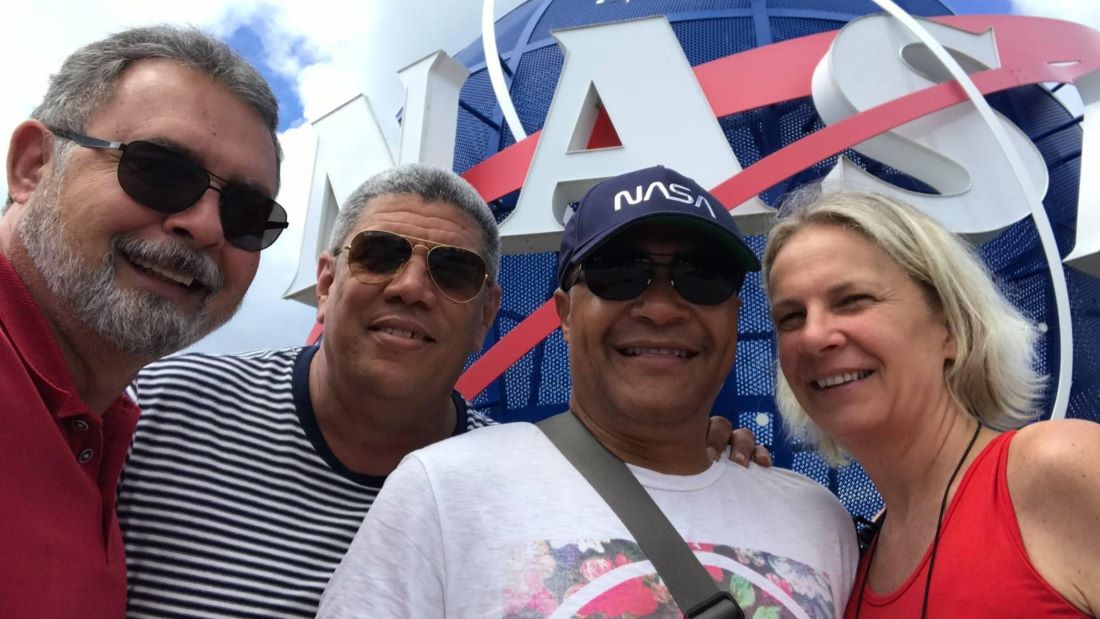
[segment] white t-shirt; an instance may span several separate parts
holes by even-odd
[[[534,425],[519,423],[493,427],[442,442],[410,454],[389,478],[323,596],[319,617],[467,617],[680,616],[677,606],[628,531],[597,493]],[[723,459],[696,476],[668,475],[633,466],[629,467],[719,584],[732,592],[749,617],[840,617],[853,583],[858,555],[850,517],[831,492],[790,470],[739,467]]]

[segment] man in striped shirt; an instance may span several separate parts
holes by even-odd
[[[468,406],[452,389],[469,353],[479,350],[500,306],[498,232],[490,209],[470,185],[451,172],[413,163],[388,170],[367,181],[351,196],[337,218],[328,250],[318,259],[318,320],[326,330],[320,345],[234,356],[188,355],[156,362],[142,371],[132,387],[142,412],[120,488],[119,513],[125,536],[129,576],[129,616],[171,617],[236,616],[313,617],[321,593],[387,475],[409,451],[492,422]]]

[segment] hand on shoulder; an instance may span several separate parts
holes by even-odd
[[[1028,556],[1036,569],[1056,590],[1081,610],[1093,616],[1100,614],[1100,424],[1083,420],[1060,420],[1035,423],[1018,431],[1009,452],[1008,475],[1009,489]]]

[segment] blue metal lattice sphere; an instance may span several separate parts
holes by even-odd
[[[838,29],[853,18],[880,11],[872,1],[864,0],[530,0],[497,23],[498,48],[510,79],[510,94],[526,132],[541,130],[562,67],[563,55],[550,34],[552,30],[665,14],[692,66],[768,44]],[[855,512],[868,515],[878,508],[880,501],[857,465],[830,471],[816,455],[786,441],[772,398],[776,363],[771,325],[757,273],[745,283],[736,366],[716,402],[714,411],[751,430],[773,450],[778,464],[789,466],[828,485]],[[1037,145],[1049,166],[1050,184],[1045,203],[1063,254],[1073,245],[1082,133],[1075,119],[1045,88],[1032,85],[989,96],[991,105],[1019,126]],[[1032,221],[1024,219],[981,246],[980,253],[1021,308],[1037,322],[1051,326],[1041,344],[1039,362],[1044,373],[1057,371],[1056,315],[1049,274]],[[538,419],[565,409],[569,388],[567,350],[558,332],[526,355],[476,401],[502,421]],[[454,162],[455,171],[465,171],[513,143],[494,97],[478,40],[457,57],[473,71],[462,92]],[[719,118],[719,122],[743,168],[824,126],[808,97]],[[1069,268],[1067,272],[1075,330],[1075,364],[1069,416],[1095,419],[1100,410],[1100,339],[1087,334],[1100,332],[1100,281]],[[504,257],[502,266],[503,306],[494,331],[494,339],[507,332],[551,296],[554,286],[554,254]],[[761,198],[772,205],[785,192],[824,176],[837,161],[834,156],[762,192]],[[928,190],[920,182],[849,150],[848,157],[878,177],[911,190]],[[913,16],[950,15],[950,11],[937,0],[898,1]],[[499,219],[505,217],[515,203],[515,194],[492,203]],[[750,245],[762,252],[764,237],[750,237]]]

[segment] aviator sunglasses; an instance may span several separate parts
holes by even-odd
[[[233,184],[201,167],[183,155],[163,146],[145,141],[136,141],[125,143],[106,141],[63,129],[50,127],[50,131],[56,136],[73,142],[82,147],[120,151],[117,173],[118,182],[127,195],[140,204],[158,212],[168,214],[179,213],[193,206],[209,188],[219,192],[219,215],[225,240],[234,246],[247,251],[255,252],[269,247],[288,225],[286,211],[271,198],[245,185]],[[219,188],[211,183],[214,178],[224,185]]]
[[[725,265],[722,258],[716,256],[709,258],[664,254],[651,254],[647,256],[615,254],[596,254],[581,262],[581,267],[566,288],[583,281],[592,293],[603,299],[617,301],[631,300],[641,295],[654,280],[654,272],[657,267],[668,268],[670,283],[679,296],[689,303],[700,305],[718,305],[740,291],[746,274],[740,268]],[[670,261],[655,262],[652,257],[671,257]]]
[[[353,276],[362,283],[369,284],[381,283],[397,276],[411,258],[414,246],[422,245],[428,248],[426,259],[428,272],[435,285],[445,297],[457,303],[467,303],[478,295],[488,278],[486,263],[480,255],[467,249],[402,235],[382,230],[365,230],[355,235],[348,244],[336,252],[347,250],[349,265]]]

